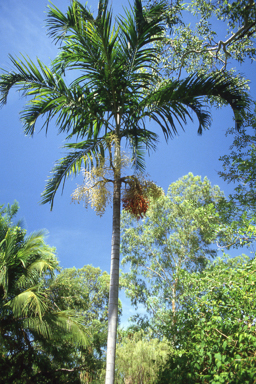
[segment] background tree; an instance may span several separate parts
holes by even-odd
[[[13,206],[1,207],[0,226],[0,332],[1,345],[0,350],[1,383],[11,382],[19,384],[24,383],[65,383],[69,382],[80,383],[95,377],[97,369],[102,368],[102,349],[106,344],[107,324],[106,326],[109,277],[106,273],[102,274],[99,269],[88,266],[78,270],[64,270],[56,276],[56,272],[60,270],[55,254],[55,249],[48,246],[44,241],[44,232],[38,232],[26,237],[26,231],[12,221],[19,210],[16,202]]]
[[[230,149],[230,153],[221,157],[223,170],[219,174],[223,179],[229,183],[234,183],[236,187],[234,192],[229,198],[242,210],[247,209],[249,215],[255,214],[255,184],[256,178],[255,169],[256,169],[255,162],[256,164],[255,156],[256,136],[255,132],[256,128],[256,121],[255,119],[256,105],[254,111],[248,115],[245,128],[241,130],[239,134],[231,129],[228,133],[234,135],[234,139]]]
[[[87,265],[80,269],[72,268],[63,270],[51,281],[50,288],[50,292],[51,298],[60,310],[74,311],[80,318],[85,328],[89,341],[86,347],[79,348],[67,338],[59,344],[58,339],[54,344],[53,350],[54,362],[59,369],[63,367],[63,353],[70,365],[68,371],[74,373],[82,383],[87,383],[98,379],[99,372],[105,365],[105,351],[107,340],[107,315],[109,287],[109,276],[106,272],[102,272],[99,268],[95,268],[91,265]],[[121,303],[119,309],[119,316],[121,313]]]
[[[176,78],[181,76],[184,72],[191,73],[210,73],[213,71],[228,71],[232,76],[240,78],[240,81],[247,81],[234,65],[243,63],[247,60],[255,61],[256,55],[255,45],[256,31],[255,13],[256,9],[254,0],[247,0],[225,1],[219,0],[212,2],[208,2],[204,0],[195,0],[191,2],[183,2],[178,0],[171,1],[166,12],[166,20],[168,24],[165,39],[157,43],[162,61],[162,69],[168,78],[172,76]],[[153,2],[149,0],[147,4],[150,7]]]
[[[177,336],[175,352],[169,355],[169,360],[159,379],[159,383],[168,383],[173,381],[178,384],[182,383],[239,383],[243,382],[252,384],[255,380],[256,369],[255,358],[255,345],[256,339],[255,320],[256,310],[254,298],[255,294],[255,258],[251,261],[246,256],[231,258],[225,256],[216,260],[212,263],[202,272],[189,273],[183,269],[182,276],[184,289],[181,301],[182,307],[177,316],[174,326],[170,321],[169,326],[174,328]]]
[[[67,177],[80,171],[83,162],[87,171],[103,163],[107,151],[114,178],[109,182],[113,183],[113,225],[109,311],[107,374],[107,383],[113,383],[118,305],[120,229],[120,199],[121,183],[127,181],[121,174],[120,168],[121,160],[120,148],[121,142],[126,141],[132,150],[132,163],[138,167],[143,168],[142,148],[153,148],[158,136],[145,128],[145,119],[149,117],[160,126],[166,139],[177,133],[177,125],[184,126],[194,113],[199,121],[199,133],[210,125],[210,114],[203,101],[204,97],[216,96],[222,99],[231,106],[235,114],[237,127],[241,126],[243,112],[249,105],[249,99],[234,80],[224,75],[200,76],[193,75],[183,80],[169,80],[161,82],[162,76],[153,69],[158,60],[157,51],[151,43],[163,40],[163,14],[166,6],[160,4],[143,11],[140,0],[135,0],[135,5],[131,12],[126,11],[126,18],[116,18],[116,26],[112,26],[112,15],[107,6],[107,0],[99,3],[98,14],[95,19],[90,11],[79,2],[73,1],[65,15],[54,6],[50,6],[47,18],[47,25],[50,36],[57,42],[61,43],[59,54],[52,64],[52,68],[47,68],[39,59],[37,66],[28,59],[16,60],[10,57],[15,69],[1,75],[0,88],[2,105],[6,102],[8,93],[14,85],[30,99],[22,113],[22,117],[25,133],[33,135],[38,118],[45,117],[44,127],[48,130],[49,122],[54,118],[60,132],[67,133],[67,139],[78,139],[83,141],[66,144],[68,155],[56,163],[43,195],[42,203],[53,202],[58,187]],[[78,77],[67,86],[63,78],[67,71],[77,69]]]
[[[152,332],[145,332],[142,330],[135,332],[127,330],[126,332],[122,332],[118,339],[116,365],[117,372],[116,377],[116,381],[118,384],[125,383],[127,384],[132,383],[139,383],[143,384],[148,383],[152,384],[157,382],[158,374],[161,369],[164,365],[170,352],[170,347],[166,339],[160,340],[153,337]]]
[[[167,193],[151,203],[143,221],[137,222],[127,213],[122,213],[122,236],[121,251],[123,256],[122,265],[129,265],[129,271],[123,275],[127,295],[131,298],[133,303],[142,302],[153,317],[151,323],[159,332],[162,326],[166,329],[165,324],[165,317],[169,323],[170,316],[174,319],[176,312],[179,308],[179,297],[183,289],[182,279],[179,278],[179,271],[185,270],[189,272],[200,271],[206,266],[209,260],[215,258],[218,251],[217,242],[226,243],[224,233],[229,221],[224,209],[225,201],[224,195],[217,186],[212,186],[207,178],[202,179],[190,173],[170,185]]]
[[[218,173],[223,179],[229,183],[234,183],[234,192],[229,195],[229,214],[233,221],[232,224],[232,229],[235,236],[232,237],[230,242],[232,245],[241,244],[247,245],[253,252],[253,248],[256,237],[255,216],[256,213],[255,208],[255,185],[256,153],[255,118],[252,113],[247,129],[243,128],[239,135],[231,129],[226,133],[234,135],[234,139],[230,149],[230,153],[221,157],[222,165],[222,170]]]

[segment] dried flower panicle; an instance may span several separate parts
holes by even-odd
[[[84,202],[85,208],[88,208],[89,203],[96,212],[96,214],[102,216],[105,212],[106,207],[111,200],[111,192],[107,181],[105,178],[106,170],[102,167],[94,168],[89,171],[84,170],[84,184],[76,188],[72,195],[72,201],[80,203],[82,201]]]
[[[112,194],[110,185],[113,177],[113,169],[109,158],[102,158],[100,155],[96,160],[97,166],[93,167],[89,170],[83,169],[84,177],[84,184],[77,187],[71,196],[72,198],[72,202],[83,202],[87,209],[89,205],[95,210],[97,215],[102,216],[105,212],[107,205],[111,203],[112,199],[111,198]],[[130,164],[130,158],[124,153],[121,154],[120,164],[115,163],[115,167],[120,167],[120,169],[127,168]]]

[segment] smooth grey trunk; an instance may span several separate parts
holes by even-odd
[[[107,348],[106,371],[106,375],[105,384],[114,384],[115,376],[115,362],[116,346],[117,334],[118,312],[119,275],[120,253],[120,216],[121,210],[120,206],[121,202],[121,171],[120,166],[121,162],[120,147],[120,142],[115,142],[114,176],[113,209],[112,239],[111,250],[110,286],[109,291],[108,318],[108,329]],[[118,113],[116,121],[117,125],[117,135],[119,132],[120,117]]]
[[[112,235],[111,258],[110,281],[109,299],[108,312],[108,329],[107,350],[106,373],[106,379],[105,384],[114,384],[115,370],[115,363],[116,341],[117,332],[118,312],[118,302],[119,280],[119,270],[120,248],[120,188],[121,190],[120,180],[116,181],[116,179],[114,185],[113,208],[113,220]]]

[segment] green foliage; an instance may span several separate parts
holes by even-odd
[[[133,303],[143,302],[149,311],[154,314],[154,323],[161,327],[165,321],[165,316],[170,317],[168,308],[171,308],[174,314],[179,305],[179,297],[183,288],[183,282],[178,273],[184,268],[190,272],[202,270],[206,265],[209,258],[213,258],[217,255],[216,241],[221,240],[226,224],[223,217],[221,217],[223,205],[225,201],[224,196],[217,185],[212,187],[207,177],[203,179],[190,173],[169,186],[167,195],[162,195],[156,201],[152,200],[146,215],[142,221],[137,222],[127,213],[122,214],[122,240],[121,249],[123,256],[122,265],[130,264],[130,271],[123,275],[126,292],[131,299]]]
[[[97,350],[97,354],[101,357],[102,349],[106,345],[107,329],[107,322],[109,287],[109,275],[105,272],[101,273],[101,269],[88,265],[80,269],[73,268],[69,269],[64,269],[51,283],[51,292],[52,298],[57,306],[61,310],[73,310],[81,316],[83,324],[86,326],[86,331]],[[121,303],[120,305],[119,314],[121,314]]]
[[[152,384],[156,383],[159,370],[162,368],[167,359],[170,347],[168,343],[165,339],[161,340],[153,337],[152,333],[146,333],[141,330],[141,331],[134,333],[129,333],[129,329],[124,336],[120,337],[117,345],[116,356],[116,370],[117,368],[116,381],[118,384],[129,383]]]
[[[254,112],[248,116],[246,124],[249,128],[245,129],[245,127],[239,134],[231,130],[227,133],[234,135],[233,143],[230,148],[230,153],[220,158],[223,164],[223,171],[219,172],[219,175],[224,178],[225,181],[229,182],[234,182],[236,185],[235,192],[232,196],[232,199],[244,209],[248,209],[255,214],[256,199],[255,198],[256,166],[256,120],[255,116],[256,110],[256,105],[254,111]]]
[[[44,232],[39,232],[26,236],[26,231],[12,221],[18,210],[18,203],[11,206],[1,207],[0,227],[0,355],[1,383],[11,382],[17,384],[36,382],[44,384],[49,383],[83,382],[81,377],[94,378],[96,369],[101,367],[102,347],[106,346],[106,316],[108,301],[108,294],[109,276],[98,269],[88,266],[78,270],[73,269],[61,271],[56,277],[56,272],[60,271],[54,248],[49,247],[44,241]]]
[[[256,261],[244,257],[218,259],[207,267],[203,272],[189,273],[183,269],[182,278],[184,289],[181,299],[181,308],[177,315],[175,324],[170,324],[176,334],[176,344],[175,353],[170,355],[168,362],[160,377],[159,382],[164,383],[174,382],[178,384],[189,383],[215,384],[226,383],[246,383],[251,384],[255,382],[256,368],[255,352],[256,338],[255,320],[256,316],[255,296],[256,276]]]
[[[227,71],[236,78],[237,83],[242,83],[247,82],[239,72],[233,67],[235,62],[242,64],[247,58],[254,62],[256,57],[255,40],[256,35],[255,8],[255,4],[254,0],[247,0],[227,1],[219,0],[210,2],[203,0],[184,1],[176,0],[172,1],[166,13],[166,20],[170,29],[170,33],[167,27],[165,39],[157,43],[159,50],[159,58],[161,62],[163,70],[168,78],[171,76],[176,78],[181,76],[183,70],[189,73],[208,73],[214,71]],[[148,0],[148,6],[150,6],[152,2]]]
[[[219,174],[223,179],[229,183],[234,183],[235,187],[233,193],[229,195],[229,215],[232,220],[232,231],[237,234],[230,241],[231,244],[243,244],[249,246],[255,241],[256,237],[255,217],[256,213],[255,185],[256,179],[256,136],[255,132],[256,126],[255,116],[256,108],[253,113],[247,115],[246,128],[244,128],[238,133],[231,129],[226,134],[232,134],[234,138],[228,154],[221,157],[223,169]]]

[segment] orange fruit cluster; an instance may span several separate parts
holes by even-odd
[[[139,220],[139,219],[143,217],[147,211],[149,204],[148,200],[141,194],[137,193],[131,196],[127,196],[122,199],[123,205],[123,209],[129,212]]]

